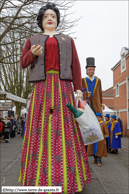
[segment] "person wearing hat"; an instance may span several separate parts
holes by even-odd
[[[91,108],[94,112],[96,115],[96,112],[100,112],[102,116],[102,108],[105,109],[105,107],[103,103],[102,96],[101,80],[98,77],[94,76],[95,70],[95,59],[93,57],[89,57],[87,58],[86,59],[86,64],[87,62],[86,68],[86,72],[88,76],[86,78],[82,78],[82,83],[83,91],[82,89],[83,95],[83,99],[90,102],[89,103],[89,104]]]
[[[106,122],[105,120],[106,123],[108,127],[111,122],[110,118],[110,114],[106,114],[105,117]]]
[[[109,128],[110,126],[111,121],[110,118],[110,114],[106,114],[105,117],[105,121],[106,119],[105,123],[107,124],[109,134],[110,134]],[[106,138],[107,151],[110,151],[110,148],[108,148],[108,139],[110,138]],[[111,135],[109,135],[109,136],[110,136]]]
[[[108,146],[111,150],[111,153],[116,154],[118,154],[118,148],[121,148],[121,133],[122,135],[121,130],[120,124],[117,120],[116,121],[117,117],[116,115],[112,115],[111,118],[111,123],[109,125],[109,135],[110,135],[108,139]]]
[[[99,111],[98,113],[97,111],[96,116],[99,122],[101,129],[104,139],[100,141],[93,144],[88,145],[87,154],[89,156],[94,155],[94,159],[92,163],[95,164],[93,163],[97,163],[99,168],[100,166],[101,168],[102,161],[102,157],[107,157],[106,139],[107,138],[109,137],[108,129],[106,124],[102,119],[102,115]]]

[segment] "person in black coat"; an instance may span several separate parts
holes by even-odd
[[[10,120],[12,124],[12,131],[10,135],[10,137],[14,138],[15,136],[16,123],[16,122],[13,117],[12,115],[10,118]]]
[[[117,117],[118,122],[119,121],[121,128],[121,134],[122,132],[121,137],[123,137],[123,123],[121,118],[119,117]]]
[[[10,117],[6,117],[6,119],[4,123],[4,137],[5,143],[8,143],[10,138],[10,134],[12,130],[12,124],[9,118]]]
[[[21,119],[21,127],[22,131],[21,136],[23,136],[23,132],[25,121],[24,123],[23,117],[19,118]]]

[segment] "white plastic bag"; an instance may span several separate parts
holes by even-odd
[[[78,108],[78,100],[80,100],[82,104],[85,108],[84,109],[84,113],[79,117],[74,119],[79,123],[79,126],[81,133],[84,144],[87,145],[92,144],[96,142],[100,141],[104,139],[103,136],[100,125],[94,113],[88,104],[87,103],[85,107],[83,102],[79,97],[76,102]]]

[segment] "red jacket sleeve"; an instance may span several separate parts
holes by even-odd
[[[72,38],[71,37],[72,49],[72,64],[73,70],[72,68],[73,78],[74,91],[78,90],[82,90],[82,86],[81,75],[81,68],[78,56],[74,42]]]
[[[21,57],[20,64],[23,69],[29,66],[33,61],[37,59],[37,57],[34,57],[33,54],[32,55],[30,48],[31,50],[31,44],[29,38],[28,38],[24,47],[22,51],[22,56]]]
[[[2,121],[0,124],[0,131],[2,131],[3,127]]]

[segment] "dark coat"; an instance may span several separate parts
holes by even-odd
[[[13,137],[15,137],[15,133],[16,125],[16,121],[14,119],[10,119],[10,120],[12,124],[12,131],[10,136]]]
[[[12,129],[12,125],[11,121],[7,120],[9,121],[5,121],[4,126],[4,132],[8,129],[9,129],[9,133],[11,133]]]

